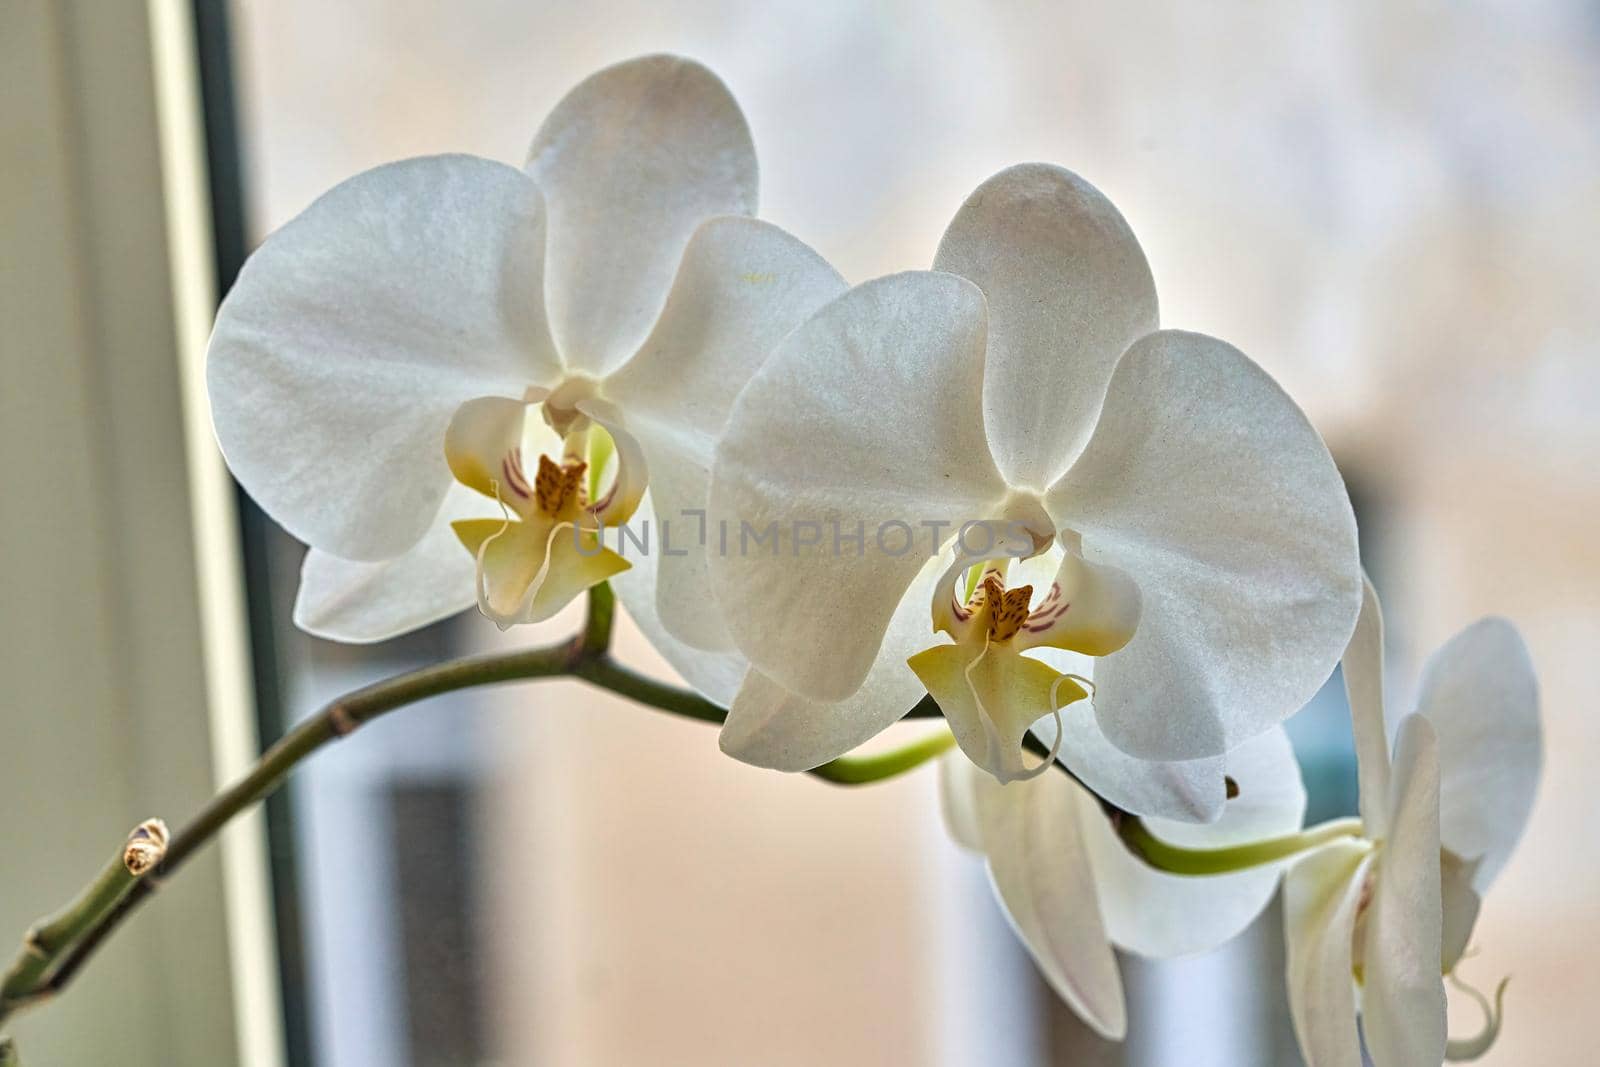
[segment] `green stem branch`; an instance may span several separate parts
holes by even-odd
[[[168,845],[167,828],[158,820],[149,820],[130,833],[122,848],[74,900],[54,916],[37,922],[26,934],[16,960],[0,981],[0,1004],[25,1001],[37,993],[48,969],[64,950],[82,937],[118,904],[164,856]]]
[[[594,658],[580,657],[571,664],[569,673],[575,677],[644,705],[682,717],[720,725],[726,718],[726,710],[693,691],[659,681],[637,672],[605,656]]]
[[[857,756],[851,755],[842,756],[813,770],[812,774],[830,782],[847,785],[865,784],[897,776],[945,753],[955,746],[955,738],[948,728],[942,728],[899,748],[882,752]]]
[[[427,667],[383,680],[338,698],[276,742],[246,775],[221,792],[173,836],[158,867],[140,876],[130,875],[120,854],[60,915],[36,926],[0,987],[0,1020],[64,988],[101,945],[159,886],[238,815],[273,792],[298,765],[315,752],[389,712],[443,693],[511,681],[573,677],[671,714],[709,723],[723,723],[727,711],[692,691],[660,682],[622,666],[608,656],[616,606],[610,588],[602,584],[590,591],[588,616],[581,634],[570,641],[549,647],[471,657]],[[817,778],[838,784],[864,784],[900,774],[946,751],[954,742],[947,730],[899,749],[869,756],[845,756],[810,772]],[[915,717],[929,717],[926,700],[910,713]]]
[[[1283,859],[1341,838],[1358,837],[1362,834],[1361,820],[1357,818],[1338,819],[1292,834],[1228,847],[1211,849],[1192,849],[1174,845],[1157,838],[1139,818],[1128,817],[1121,821],[1120,832],[1124,842],[1150,865],[1168,873],[1196,876],[1223,874],[1257,866]]]

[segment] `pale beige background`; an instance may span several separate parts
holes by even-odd
[[[1549,765],[1533,828],[1485,910],[1468,974],[1484,984],[1513,973],[1505,1033],[1489,1064],[1579,1064],[1599,986],[1600,860],[1591,789],[1600,746],[1594,661],[1600,526],[1600,301],[1600,14],[1583,2],[1340,5],[959,3],[587,3],[247,0],[235,5],[252,204],[258,229],[278,225],[339,178],[401,155],[466,150],[518,163],[537,122],[566,88],[600,65],[644,51],[680,50],[708,62],[731,84],[751,119],[762,163],[764,214],[813,243],[853,280],[928,263],[945,222],[971,188],[999,167],[1024,159],[1056,160],[1090,177],[1120,205],[1145,244],[1161,290],[1165,323],[1224,335],[1276,374],[1319,422],[1378,517],[1367,530],[1387,593],[1402,698],[1424,654],[1480,613],[1503,612],[1524,627],[1544,683]],[[951,870],[922,778],[852,795],[731,765],[692,727],[551,689],[515,744],[499,816],[507,886],[536,886],[538,909],[507,887],[504,1017],[510,1063],[559,1047],[571,1062],[620,1062],[702,1048],[705,1062],[821,1062],[925,1062],[942,1032],[938,958],[952,905],[928,884]]]

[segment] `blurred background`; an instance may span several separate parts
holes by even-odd
[[[60,902],[154,797],[177,817],[265,739],[352,685],[433,658],[570,631],[574,616],[504,637],[474,615],[374,648],[341,648],[297,634],[288,622],[302,550],[243,501],[201,490],[220,477],[195,394],[193,321],[252,246],[340,179],[397,157],[461,150],[518,164],[541,118],[569,87],[602,65],[646,51],[682,51],[721,73],[747,112],[762,165],[762,214],[813,244],[853,282],[930,263],[944,226],[970,190],[1002,166],[1033,158],[1066,164],[1100,186],[1127,215],[1155,270],[1165,324],[1224,336],[1275,374],[1327,436],[1356,499],[1367,563],[1387,601],[1391,702],[1406,707],[1425,655],[1481,614],[1509,615],[1527,636],[1543,687],[1547,769],[1530,831],[1486,904],[1464,974],[1481,987],[1513,975],[1494,1065],[1588,1063],[1587,1009],[1600,998],[1600,839],[1589,789],[1600,740],[1592,649],[1600,638],[1600,121],[1600,6],[1592,0],[1493,0],[1440,4],[729,2],[290,0],[152,3],[6,6],[6,66],[44,94],[5,105],[6,316],[2,442],[61,475],[44,487],[28,462],[5,472],[4,743],[25,770],[0,786],[0,800],[32,809],[91,746],[105,773],[75,778],[46,848],[25,819],[2,828],[4,931]],[[930,771],[859,791],[752,770],[721,757],[712,732],[560,683],[451,697],[383,721],[311,763],[259,821],[154,908],[62,1004],[18,1029],[43,1047],[84,1048],[122,1012],[143,1012],[159,1033],[212,1026],[215,1052],[164,1050],[151,1063],[278,1062],[325,1067],[480,1064],[1292,1064],[1276,907],[1237,943],[1199,960],[1125,966],[1134,1030],[1122,1048],[1097,1042],[1056,1005],[991,902],[981,864],[944,840]],[[1292,723],[1317,819],[1354,808],[1354,769],[1337,684]],[[166,251],[172,322],[128,321],[149,300],[111,267],[140,247],[142,225]],[[61,461],[43,388],[57,390],[87,434],[74,468]],[[69,368],[27,325],[44,313],[83,357]],[[91,675],[100,705],[40,717]],[[653,651],[626,628],[621,655],[665,673]],[[135,335],[152,339],[148,375],[120,351]],[[161,100],[192,115],[188,141],[161,117]],[[184,576],[178,600],[154,586],[159,567]],[[1476,1030],[1475,1009],[1452,1003],[1453,1032]],[[209,204],[186,231],[174,197]],[[83,609],[116,592],[85,637]],[[200,187],[177,183],[186,144]],[[171,332],[190,369],[167,367]],[[182,519],[141,518],[155,500]],[[37,560],[59,552],[65,577]]]

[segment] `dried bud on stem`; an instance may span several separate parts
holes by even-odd
[[[165,857],[170,839],[168,828],[162,819],[156,818],[143,822],[131,832],[123,853],[123,863],[128,873],[137,878],[142,876],[160,864]]]

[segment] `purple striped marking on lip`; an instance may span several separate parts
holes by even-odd
[[[1039,608],[1032,613],[1022,628],[1031,633],[1038,633],[1047,630],[1057,622],[1070,608],[1070,602],[1059,602],[1061,593],[1059,583],[1053,583],[1049,592]]]
[[[610,485],[600,499],[588,507],[589,513],[598,515],[610,508],[616,497],[618,490],[622,483],[622,457],[618,454],[617,461],[617,467]]]
[[[973,612],[952,589],[952,613],[957,621],[962,622],[968,621],[971,617]]]
[[[522,466],[520,447],[509,452],[502,458],[502,469],[507,485],[519,496],[525,499],[531,498],[532,492],[526,481]]]

